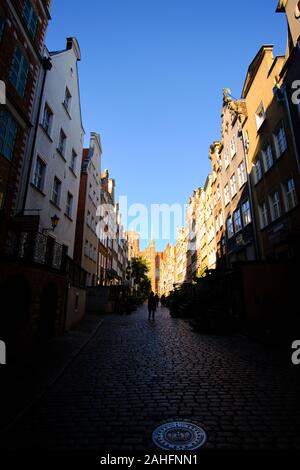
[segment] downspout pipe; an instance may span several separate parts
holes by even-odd
[[[35,125],[34,134],[31,150],[30,158],[26,178],[25,189],[22,204],[21,213],[24,214],[26,206],[26,202],[29,188],[31,173],[34,156],[35,148],[37,139],[37,135],[40,122],[42,105],[44,92],[46,81],[47,73],[52,69],[52,65],[51,58],[44,57],[42,61],[42,65],[44,72],[43,80],[40,95],[38,107],[38,111]]]

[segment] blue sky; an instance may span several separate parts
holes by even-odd
[[[76,36],[81,47],[82,61],[79,65],[83,119],[87,144],[90,131],[101,133],[103,152],[102,170],[108,168],[117,185],[117,194],[128,196],[129,204],[140,203],[148,206],[152,203],[185,203],[194,189],[203,185],[210,168],[208,153],[210,144],[220,137],[220,121],[222,90],[228,86],[236,98],[240,95],[247,68],[262,44],[275,44],[275,53],[284,54],[286,43],[286,27],[284,15],[275,14],[277,0],[217,0],[206,2],[202,0],[86,0],[82,2],[71,0],[54,0],[51,11],[52,17],[47,36],[47,47],[51,50],[63,49],[67,36]],[[167,242],[158,239],[157,246],[161,250]]]

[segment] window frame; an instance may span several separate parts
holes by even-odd
[[[238,173],[239,189],[240,189],[247,183],[246,168],[245,163],[243,160],[238,167]],[[243,171],[241,171],[241,168],[243,168]]]
[[[69,115],[70,113],[71,107],[72,97],[71,93],[67,85],[65,89],[65,94],[63,104],[64,107],[68,113]]]
[[[280,218],[282,214],[280,196],[280,194],[278,190],[276,190],[269,196],[269,200],[271,212],[271,216],[272,222],[274,222]],[[274,197],[277,196],[279,197],[276,197],[276,201],[274,203]],[[277,211],[275,211],[275,208],[277,208]]]
[[[264,166],[264,170],[265,174],[267,172],[273,167],[274,163],[274,159],[272,147],[270,143],[268,143],[261,151],[263,166]]]
[[[226,224],[226,230],[228,239],[229,239],[233,238],[235,234],[234,230],[234,226],[232,217],[230,215],[227,219]],[[228,229],[230,228],[231,230]]]
[[[239,208],[234,211],[233,216],[234,230],[235,234],[236,234],[242,231],[243,229],[242,219],[241,212],[240,208]],[[239,222],[238,226],[237,224],[237,219]],[[237,218],[236,216],[238,216],[238,220]]]
[[[0,151],[1,155],[9,161],[12,161],[15,147],[16,143],[18,127],[17,123],[9,112],[5,109],[0,109]],[[1,136],[1,128],[3,123],[3,136]]]
[[[61,198],[61,194],[62,184],[61,180],[55,175],[53,181],[52,191],[51,200],[54,205],[58,207],[60,207]],[[55,183],[58,182],[59,184],[57,194],[57,200],[55,200]]]
[[[290,212],[292,210],[298,205],[298,201],[296,189],[295,182],[294,178],[291,178],[285,183],[284,188],[285,206],[286,212]],[[289,183],[292,182],[292,189],[289,189]],[[292,203],[290,206],[289,201],[291,197]]]
[[[76,172],[77,162],[78,155],[76,151],[73,149],[72,148],[71,161],[70,168],[74,174]]]
[[[28,31],[32,39],[34,40],[36,36],[38,28],[38,16],[36,13],[31,1],[29,0],[25,0],[22,15],[26,25]],[[26,7],[29,11],[29,15],[27,18],[26,13]]]
[[[260,222],[260,229],[262,230],[266,228],[269,224],[269,220],[268,207],[266,200],[265,200],[260,204],[258,205]]]
[[[73,194],[69,191],[67,192],[66,207],[66,211],[65,213],[68,218],[72,219],[73,213],[73,206],[74,198]]]
[[[273,138],[275,149],[276,154],[276,158],[277,160],[285,153],[288,148],[288,144],[284,124],[282,121],[277,127],[275,131],[273,131]],[[279,142],[283,142],[282,141],[284,142],[284,148],[280,148]],[[284,134],[280,136],[282,137],[280,138],[278,137],[281,132]]]
[[[10,82],[14,87],[19,95],[19,96],[24,97],[26,92],[26,88],[28,80],[29,70],[29,62],[19,46],[15,46],[11,64],[10,66],[9,77]]]
[[[224,198],[225,206],[227,206],[230,202],[230,193],[229,184],[227,183],[224,187]]]
[[[43,129],[50,138],[51,136],[51,130],[52,132],[54,114],[52,110],[47,101],[46,101],[44,106],[44,110],[43,115],[42,122],[41,124]],[[48,109],[49,111],[50,118],[49,120],[48,127],[45,126],[46,118],[45,120],[46,112]]]
[[[64,128],[60,128],[59,139],[57,150],[58,150],[59,154],[65,158],[66,146],[67,138],[66,134],[63,129]],[[63,141],[61,141],[62,134],[64,136]],[[61,144],[62,142],[62,147],[61,148]]]
[[[246,227],[246,226],[251,224],[252,222],[252,218],[250,201],[251,200],[247,199],[243,201],[241,205],[241,210],[243,226]],[[247,210],[245,210],[245,207],[247,207]]]
[[[37,188],[39,191],[43,192],[44,190],[45,184],[46,168],[47,166],[45,162],[40,156],[41,155],[37,155],[34,168],[33,178],[32,183],[36,189]],[[41,180],[41,184],[38,183],[37,180],[37,167],[39,161],[41,163],[40,167],[42,168],[42,173],[39,175],[38,176]]]
[[[231,194],[231,198],[234,198],[237,194],[237,186],[236,175],[234,171],[230,179],[230,186]]]
[[[261,101],[261,102],[257,109],[255,113],[255,117],[257,132],[259,132],[262,126],[266,120],[267,116],[266,115],[265,107],[263,101]]]

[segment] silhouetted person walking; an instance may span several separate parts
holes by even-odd
[[[156,310],[158,308],[159,304],[159,297],[157,293],[155,296],[156,306]]]
[[[153,321],[155,320],[156,304],[156,299],[154,293],[155,292],[151,292],[151,293],[148,298],[148,304],[149,320],[153,319]]]

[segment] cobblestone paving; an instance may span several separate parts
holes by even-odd
[[[300,448],[300,368],[291,365],[290,353],[278,352],[252,342],[242,337],[206,336],[193,332],[187,323],[178,319],[172,319],[166,309],[159,309],[155,325],[148,322],[145,307],[130,316],[107,316],[97,334],[43,399],[30,410],[12,431],[7,445],[12,448],[75,449],[91,449],[128,452],[153,449],[151,438],[152,430],[163,421],[175,418],[191,420],[203,426],[209,436],[205,447],[225,449],[229,448],[248,449]]]

